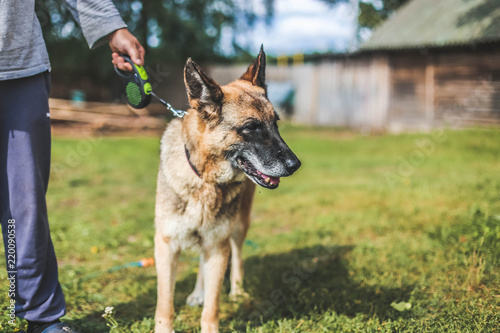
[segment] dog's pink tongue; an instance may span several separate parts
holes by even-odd
[[[259,175],[263,178],[266,183],[273,185],[278,185],[280,182],[280,178],[278,177],[274,177],[266,175],[259,171],[257,171]]]
[[[278,185],[280,182],[280,178],[278,177],[269,177],[270,179],[270,183],[273,185]]]

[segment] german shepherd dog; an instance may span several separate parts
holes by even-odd
[[[158,298],[155,319],[155,329],[156,333],[173,332],[175,279],[178,259],[181,249],[196,248],[201,251],[199,271],[195,288],[187,300],[188,305],[203,305],[201,328],[202,333],[217,332],[220,290],[231,252],[231,288],[230,295],[234,297],[242,294],[243,270],[241,250],[250,222],[250,212],[256,184],[265,188],[273,189],[279,187],[280,177],[291,176],[302,164],[280,136],[277,125],[278,116],[268,98],[265,80],[265,54],[262,47],[260,53],[240,79],[221,87],[203,72],[190,58],[186,61],[184,76],[190,107],[186,116],[182,119],[173,120],[168,126],[161,140],[161,150],[156,199],[155,220],[155,254],[158,279]]]

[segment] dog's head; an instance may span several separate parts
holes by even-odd
[[[267,97],[267,88],[265,82],[265,69],[266,63],[265,54],[262,47],[260,53],[240,79],[224,86],[220,86],[203,72],[192,60],[188,59],[185,68],[185,82],[191,107],[196,110],[199,121],[202,125],[204,134],[204,142],[212,145],[211,151],[218,150],[233,170],[241,170],[254,182],[263,187],[273,189],[279,186],[280,177],[290,176],[300,167],[301,162],[282,139],[278,130],[277,122],[279,117]]]

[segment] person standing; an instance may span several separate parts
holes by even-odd
[[[15,302],[15,316],[28,320],[28,333],[41,333],[76,332],[59,320],[66,312],[64,296],[58,280],[57,262],[50,234],[45,197],[49,180],[51,145],[50,114],[48,103],[50,84],[50,65],[41,27],[35,13],[35,0],[1,0],[0,5],[0,215],[8,275],[14,282],[11,287]],[[112,63],[121,70],[132,70],[131,64],[125,63],[118,54],[127,54],[138,66],[144,63],[144,49],[135,37],[126,29],[126,25],[111,0],[64,0],[79,25],[90,48],[94,48],[108,42],[112,52]]]

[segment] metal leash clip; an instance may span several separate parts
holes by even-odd
[[[179,110],[174,109],[171,105],[171,104],[165,101],[154,93],[153,91],[150,91],[150,94],[160,101],[162,104],[166,106],[168,110],[172,112],[174,116],[181,118],[183,118],[187,113],[187,111]]]

